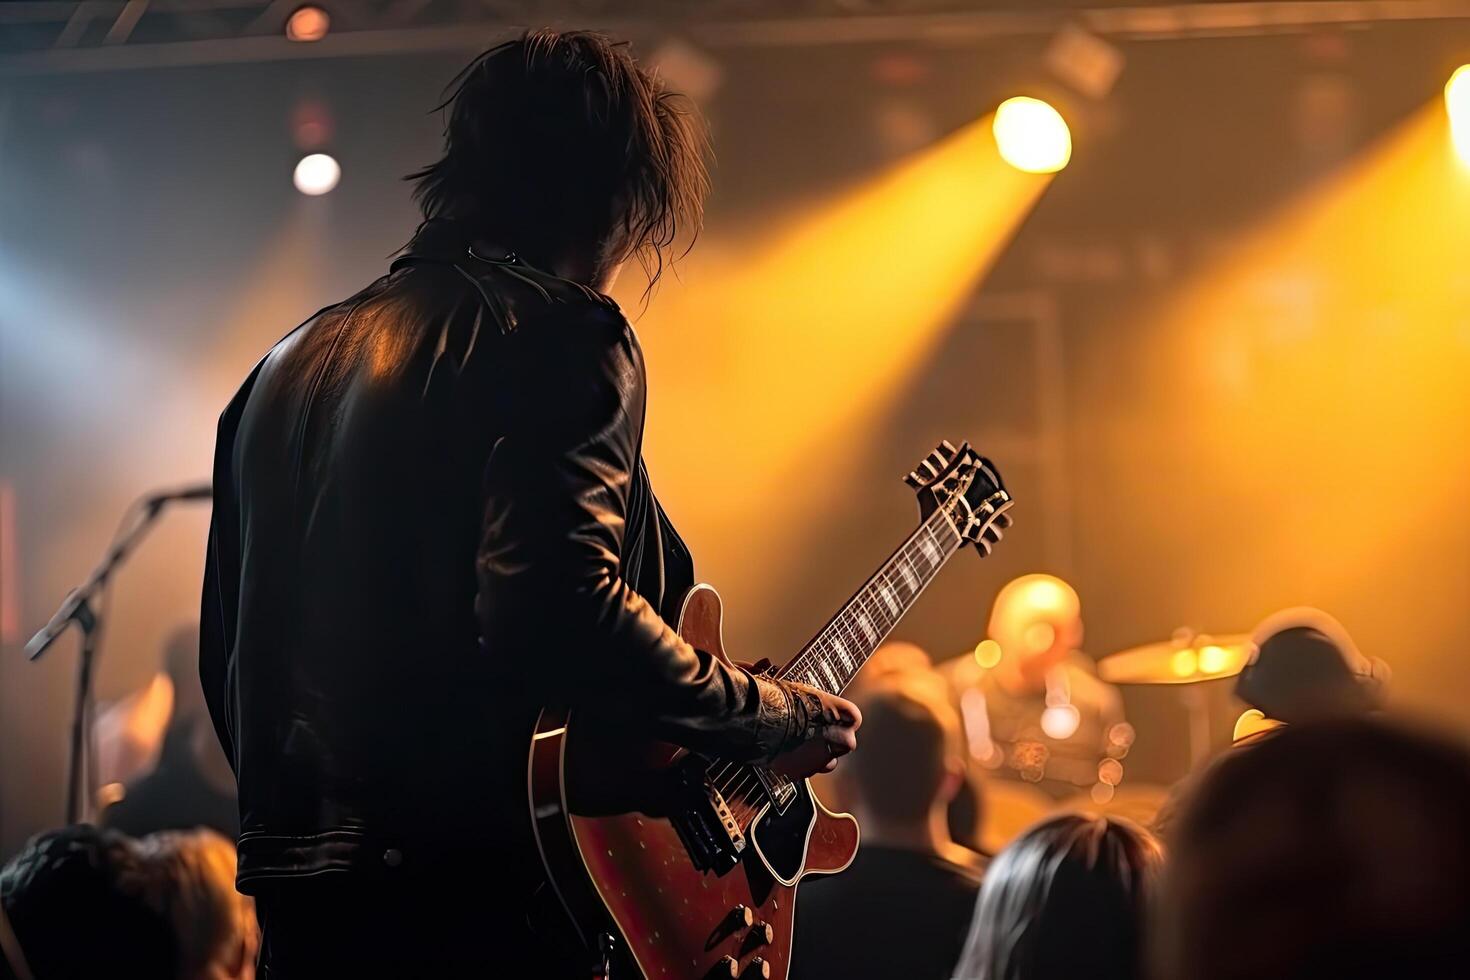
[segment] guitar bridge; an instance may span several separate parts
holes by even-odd
[[[791,780],[769,769],[761,767],[755,769],[756,775],[767,794],[777,814],[782,815],[787,811],[797,795],[797,789]]]
[[[709,778],[707,761],[692,754],[677,766],[676,805],[670,815],[670,820],[689,854],[696,869],[722,875],[735,867],[746,845],[745,836],[723,797]]]

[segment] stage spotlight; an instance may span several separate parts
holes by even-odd
[[[1445,88],[1445,100],[1450,123],[1451,139],[1457,155],[1463,164],[1470,168],[1470,63],[1460,67],[1454,72]]]
[[[1022,96],[1006,100],[997,109],[993,125],[993,132],[1000,155],[1010,165],[1023,172],[1042,174],[1058,172],[1066,166],[1071,156],[1071,136],[1067,124],[1058,111],[1043,100]]]
[[[341,173],[340,166],[334,158],[324,153],[315,153],[303,157],[296,166],[293,177],[296,189],[302,193],[311,196],[319,196],[328,193],[337,186]]]
[[[285,23],[285,34],[288,40],[299,42],[313,42],[322,40],[328,33],[330,26],[330,17],[326,10],[316,5],[303,5],[292,12]]]

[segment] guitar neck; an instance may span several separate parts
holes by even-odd
[[[943,508],[937,508],[839,610],[806,647],[781,670],[780,675],[836,694],[842,692],[963,542]]]

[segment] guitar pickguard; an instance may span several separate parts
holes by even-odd
[[[797,792],[784,813],[778,813],[774,807],[768,807],[752,824],[749,836],[754,845],[757,856],[777,881],[786,886],[794,885],[803,872],[806,858],[807,846],[816,818],[816,810],[809,786],[804,781],[795,787]]]

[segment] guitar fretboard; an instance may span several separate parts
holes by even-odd
[[[945,564],[963,544],[944,507],[936,509],[853,596],[803,650],[780,672],[782,676],[834,693],[841,693]]]

